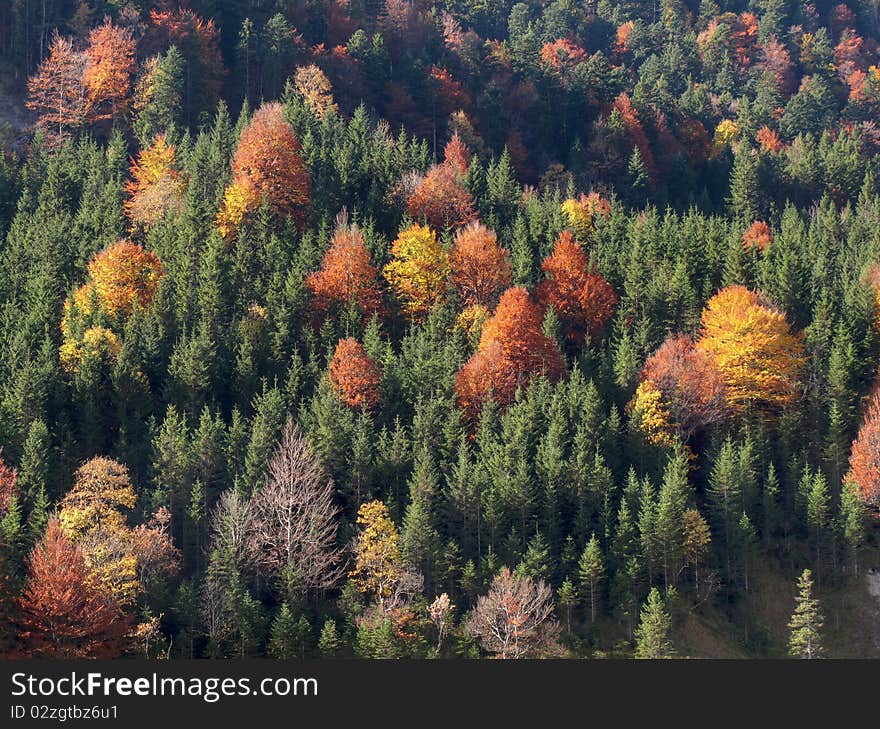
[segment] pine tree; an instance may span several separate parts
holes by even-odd
[[[283,660],[301,656],[298,650],[296,630],[297,624],[286,601],[281,607],[271,627],[269,644],[267,650],[270,657],[279,660]]]
[[[742,498],[738,464],[736,456],[736,448],[729,436],[725,441],[711,470],[707,492],[707,500],[716,530],[721,538],[728,582],[732,579],[731,564],[731,554],[735,530],[741,510]]]
[[[857,577],[859,573],[859,564],[858,555],[865,537],[865,506],[859,495],[858,487],[854,484],[849,482],[844,482],[841,487],[840,502],[840,529],[842,533],[843,541],[851,564],[852,574]]]
[[[674,656],[674,648],[670,639],[671,619],[667,612],[659,591],[656,587],[651,589],[647,600],[642,607],[640,615],[640,624],[635,633],[636,640],[635,657],[639,659],[666,659]]]
[[[557,605],[564,611],[566,628],[566,633],[571,634],[571,620],[573,610],[577,603],[577,590],[572,582],[569,578],[565,578],[562,584],[557,591]]]
[[[823,653],[822,638],[822,630],[824,621],[818,600],[812,596],[813,585],[812,574],[809,569],[805,569],[797,581],[798,593],[796,600],[796,607],[788,626],[791,631],[789,642],[789,655],[800,658],[812,659],[821,657]]]
[[[741,144],[735,155],[733,168],[731,172],[729,205],[732,213],[737,219],[748,225],[760,215],[760,190],[757,166],[752,151],[747,144]]]
[[[594,532],[585,548],[578,563],[578,574],[581,584],[581,590],[589,594],[591,623],[595,622],[597,611],[597,605],[599,597],[599,585],[605,574],[602,551],[598,540]]]
[[[665,470],[663,481],[658,497],[656,516],[656,530],[657,540],[663,564],[665,590],[668,594],[670,583],[674,584],[678,569],[684,535],[683,530],[683,517],[687,505],[689,490],[687,478],[687,463],[683,458],[677,457],[670,460]]]
[[[318,643],[318,648],[322,658],[333,658],[338,656],[340,645],[340,641],[336,623],[333,619],[328,617],[325,621],[322,627]]]

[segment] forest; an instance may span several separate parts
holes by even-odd
[[[863,658],[880,652],[880,1],[729,0],[10,0],[0,7],[0,656],[55,658]]]

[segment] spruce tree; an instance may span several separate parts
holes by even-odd
[[[599,586],[605,574],[603,554],[598,540],[594,532],[585,548],[578,563],[578,574],[581,584],[581,590],[588,595],[590,603],[590,615],[591,623],[595,622],[597,611],[597,604],[599,600]]]
[[[651,589],[646,602],[642,607],[640,615],[640,622],[635,634],[636,639],[635,658],[640,659],[666,659],[674,656],[674,648],[670,639],[671,619],[667,612],[659,591],[656,587]]]
[[[789,654],[794,657],[810,659],[819,658],[823,655],[822,632],[824,621],[819,602],[812,594],[813,588],[812,574],[809,569],[805,569],[799,578],[797,584],[798,591],[795,610],[788,625],[790,629]]]

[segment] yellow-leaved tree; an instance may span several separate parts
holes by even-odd
[[[169,574],[177,571],[179,555],[167,531],[169,516],[167,510],[161,508],[148,523],[134,528],[129,527],[125,512],[134,508],[136,499],[127,468],[118,462],[104,457],[96,457],[83,464],[76,472],[74,485],[61,501],[58,519],[64,535],[82,550],[92,586],[107,595],[124,608],[133,605],[138,591],[145,587],[144,583],[152,574]]]
[[[804,347],[801,334],[793,332],[784,314],[761,300],[758,294],[741,285],[735,285],[722,289],[709,300],[701,316],[701,332],[695,348],[709,355],[725,383],[727,402],[734,411],[742,413],[753,409],[778,410],[793,402],[798,397],[800,372],[804,363]]]
[[[358,588],[365,593],[371,593],[375,595],[381,608],[393,595],[402,573],[399,532],[386,507],[382,502],[374,500],[360,505],[357,516],[357,524],[359,531],[355,547],[355,565],[350,574]]]
[[[450,270],[449,256],[437,239],[435,232],[428,227],[415,224],[403,230],[392,244],[391,249],[393,260],[386,265],[383,271],[383,275],[394,290],[405,312],[415,320],[420,320],[443,295]]]

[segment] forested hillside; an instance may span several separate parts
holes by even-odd
[[[878,656],[880,446],[880,6],[876,2],[429,0],[11,0],[0,7],[0,373],[0,655],[68,657],[750,657]]]

